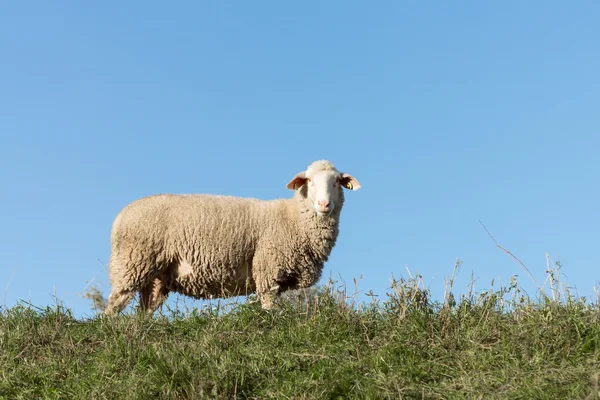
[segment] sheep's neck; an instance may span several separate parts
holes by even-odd
[[[304,231],[304,235],[307,245],[307,251],[314,260],[322,266],[327,260],[336,242],[339,231],[339,218],[343,204],[343,197],[341,197],[339,203],[336,201],[336,207],[329,216],[318,216],[310,202],[303,198],[299,198],[299,224],[302,231]]]

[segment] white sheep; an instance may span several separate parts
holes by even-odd
[[[136,293],[140,291],[140,308],[152,314],[165,299],[170,291],[200,299],[221,298],[256,293],[264,309],[272,308],[273,297],[287,290],[310,287],[319,280],[324,266],[337,239],[340,213],[344,202],[342,187],[352,190],[360,189],[360,183],[349,174],[339,172],[330,161],[322,160],[311,164],[305,172],[300,172],[287,184],[287,188],[296,191],[292,199],[263,200],[215,195],[155,195],[132,202],[117,215],[112,226],[109,276],[112,289],[105,312],[110,315],[120,312]]]

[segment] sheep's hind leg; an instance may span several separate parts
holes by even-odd
[[[122,311],[135,295],[135,292],[130,290],[113,290],[109,296],[107,305],[105,311],[104,310],[105,315],[113,315],[117,314]]]
[[[167,297],[169,292],[160,278],[155,278],[143,288],[141,292],[139,306],[141,311],[146,312],[149,314],[153,314],[158,307],[160,307]]]

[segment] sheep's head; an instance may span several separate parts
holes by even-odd
[[[312,162],[307,170],[299,173],[287,184],[287,188],[291,190],[300,190],[303,196],[309,200],[313,206],[316,213],[320,216],[328,216],[343,200],[342,187],[351,190],[358,190],[361,186],[359,182],[351,175],[337,171],[333,164],[325,160]]]

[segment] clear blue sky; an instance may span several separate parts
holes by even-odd
[[[474,272],[477,290],[488,288],[492,279],[506,284],[515,273],[524,287],[535,288],[520,266],[495,246],[479,223],[481,219],[498,241],[524,262],[540,282],[544,280],[545,252],[564,263],[564,273],[581,294],[589,295],[600,278],[600,160],[600,3],[594,1],[418,2],[160,2],[37,2],[5,2],[0,13],[0,145],[1,216],[0,296],[8,307],[21,298],[41,307],[53,303],[53,292],[78,315],[91,313],[80,292],[94,277],[108,296],[109,283],[100,261],[108,262],[110,225],[121,208],[134,199],[156,193],[217,193],[267,199],[292,195],[285,187],[289,179],[316,159],[327,158],[362,182],[362,190],[347,194],[338,241],[324,274],[342,275],[348,282],[362,275],[360,289],[384,295],[392,274],[407,277],[405,265],[420,274],[437,297],[458,256],[464,263],[456,285],[462,291]]]

